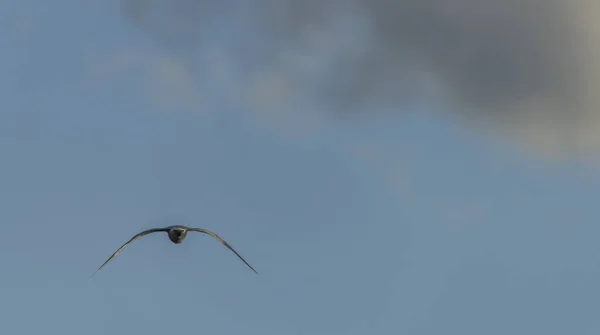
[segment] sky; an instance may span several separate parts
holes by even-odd
[[[215,334],[420,334],[597,334],[600,330],[600,274],[596,199],[600,185],[597,157],[600,121],[594,94],[599,73],[592,60],[598,49],[597,5],[588,0],[575,0],[570,8],[557,1],[506,1],[504,5],[490,1],[456,0],[452,8],[440,0],[417,1],[233,1],[150,0],[126,1],[25,0],[0,2],[0,91],[0,198],[3,227],[0,237],[0,330],[10,334],[164,334],[173,332]],[[125,240],[145,229],[175,224],[202,227],[222,235],[260,274],[256,275],[223,246],[204,235],[190,233],[183,244],[173,245],[164,234],[153,234],[134,242],[90,280],[90,276]]]

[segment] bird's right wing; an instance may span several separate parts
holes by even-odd
[[[155,228],[157,229],[152,229],[146,230],[137,234],[124,244],[109,257],[96,271],[92,276],[94,275],[109,262],[117,255],[128,245],[132,242],[142,237],[151,233],[158,232],[165,232],[169,231],[165,228]]]

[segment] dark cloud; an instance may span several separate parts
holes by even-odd
[[[229,0],[126,0],[124,4],[126,16],[172,50],[189,55],[218,42],[238,75],[253,94],[277,88],[279,98],[292,103],[317,100],[345,111],[374,110],[381,106],[402,110],[408,103],[428,101],[468,121],[499,129],[551,150],[595,149],[600,143],[600,122],[597,93],[599,73],[597,62],[600,46],[599,9],[592,0],[503,0],[258,0],[249,2]],[[242,30],[228,29],[234,25]]]

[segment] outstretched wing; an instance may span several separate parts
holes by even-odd
[[[239,254],[224,240],[216,234],[208,230],[200,228],[188,228],[189,231],[194,231],[203,233],[211,236],[219,241],[224,245],[230,250],[237,255],[239,259],[240,259],[253,271],[257,274],[259,273]]]
[[[164,232],[169,231],[165,228],[158,228],[154,229],[150,229],[139,233],[132,237],[129,241],[124,244],[107,259],[96,271],[92,276],[94,275],[109,262],[117,255],[128,245],[132,242],[142,237],[151,233],[158,232]]]

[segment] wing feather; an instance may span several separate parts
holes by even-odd
[[[241,260],[253,271],[257,274],[259,273],[244,259],[244,258],[231,247],[228,243],[215,233],[205,229],[201,228],[188,228],[188,230],[203,233],[211,236],[220,242],[224,245],[230,250],[237,255],[237,257]]]
[[[124,244],[111,255],[92,275],[93,276],[102,268],[116,256],[126,247],[131,243],[136,240],[146,235],[156,232],[164,232],[169,231],[165,228],[155,228],[153,229],[149,229],[141,232],[132,237],[131,239]]]

